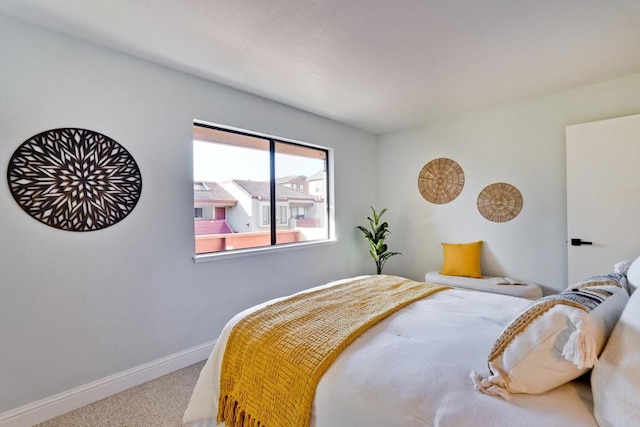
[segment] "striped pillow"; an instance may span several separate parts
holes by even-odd
[[[524,393],[533,394],[545,392],[574,379],[586,372],[594,365],[629,297],[627,291],[621,286],[625,276],[614,273],[589,278],[558,294],[540,298],[508,324],[495,343],[488,360],[490,374],[486,379],[473,371],[472,376],[476,389],[484,393],[509,398],[511,393]]]

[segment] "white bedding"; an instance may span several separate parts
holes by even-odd
[[[516,395],[509,401],[476,392],[469,377],[470,370],[487,371],[487,357],[495,340],[509,321],[532,301],[510,296],[457,289],[441,291],[414,303],[385,319],[364,333],[341,354],[319,382],[313,406],[312,427],[360,427],[460,426],[475,425],[499,427],[504,426],[586,427],[597,426],[592,414],[592,397],[588,379],[580,379],[540,395]],[[185,425],[189,427],[214,427],[217,408],[219,370],[227,338],[232,327],[245,315],[277,300],[273,300],[244,311],[233,318],[225,327],[209,359],[203,369],[184,417]]]

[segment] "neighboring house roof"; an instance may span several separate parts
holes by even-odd
[[[237,204],[237,199],[235,198],[221,186],[217,183],[213,182],[194,182],[194,200],[198,201],[221,202],[227,202],[231,205]]]
[[[269,182],[242,180],[233,180],[232,182],[241,188],[253,198],[261,200],[270,200],[270,191]],[[277,200],[288,200],[292,199],[301,200],[308,200],[312,201],[316,199],[314,196],[297,191],[279,184],[276,184],[276,192]]]
[[[321,170],[308,177],[308,181],[320,180],[324,179],[325,172]]]
[[[195,235],[222,234],[234,233],[226,221],[227,220],[195,219],[194,224],[195,231]]]
[[[278,178],[276,178],[276,183],[286,183],[293,182],[306,181],[307,177],[304,175],[293,175],[289,176],[286,176]]]

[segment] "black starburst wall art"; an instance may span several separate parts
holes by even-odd
[[[8,183],[13,197],[23,210],[40,222],[59,229],[71,231],[91,231],[103,229],[121,221],[134,209],[140,197],[142,186],[141,174],[135,160],[123,146],[107,136],[90,130],[75,128],[61,128],[46,131],[31,137],[19,146],[10,160],[7,173]]]

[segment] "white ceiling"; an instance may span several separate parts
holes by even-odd
[[[0,12],[240,89],[376,133],[383,133],[406,128],[447,115],[581,86],[640,72],[640,0],[212,0],[0,0]]]

